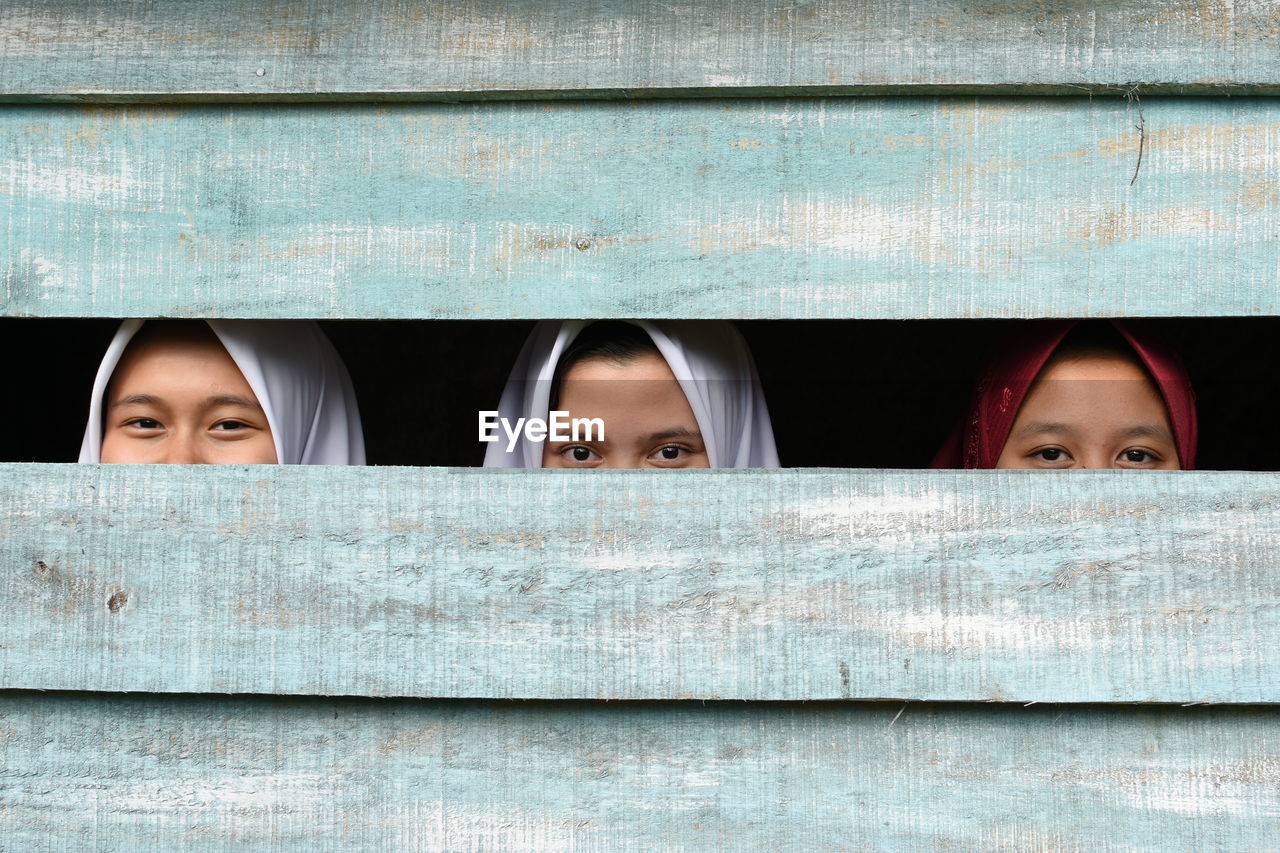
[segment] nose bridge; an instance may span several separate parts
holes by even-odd
[[[1113,459],[1111,459],[1106,450],[1099,448],[1094,449],[1089,449],[1082,453],[1080,459],[1080,467],[1084,469],[1106,469],[1116,467]]]
[[[203,458],[201,438],[196,428],[191,425],[182,425],[171,429],[170,434],[165,444],[165,455],[164,462],[170,464],[205,464],[208,460]]]

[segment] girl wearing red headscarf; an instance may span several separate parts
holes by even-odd
[[[1198,429],[1193,390],[1187,373],[1176,353],[1160,342],[1145,325],[1135,321],[1083,322],[1073,320],[1030,322],[1002,341],[986,366],[967,416],[933,459],[933,468],[1081,468],[1194,469]]]

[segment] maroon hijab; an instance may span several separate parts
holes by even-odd
[[[935,456],[931,468],[994,468],[1007,440],[1018,412],[1034,381],[1053,353],[1079,320],[1029,322],[1003,340],[987,363],[972,400],[969,416],[955,430]],[[1114,319],[1109,322],[1132,348],[1153,379],[1166,405],[1181,468],[1188,471],[1194,468],[1198,429],[1194,396],[1189,377],[1177,353],[1160,342],[1146,326],[1136,321]]]

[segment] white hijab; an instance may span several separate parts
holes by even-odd
[[[364,465],[365,457],[362,429],[354,391],[347,370],[327,337],[313,321],[206,320],[240,370],[264,410],[273,435],[277,458],[283,464]],[[147,321],[133,318],[122,322],[100,365],[93,388],[89,417],[79,457],[81,463],[99,463],[102,442],[103,408],[108,384],[130,341]]]
[[[772,427],[754,363],[746,344],[737,329],[728,321],[627,321],[648,333],[681,386],[698,422],[711,467],[779,468]],[[581,331],[594,321],[540,321],[526,341],[514,365],[499,404],[499,416],[514,424],[517,418],[548,418],[552,381],[560,356]],[[484,467],[542,468],[542,443],[527,440],[522,432],[513,450],[507,453],[505,440],[488,444]]]

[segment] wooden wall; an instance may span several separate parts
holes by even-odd
[[[1280,613],[1273,576],[1280,567],[1280,473],[950,472],[821,469],[693,472],[532,472],[445,468],[273,469],[8,464],[0,478],[0,849],[843,850],[1271,850],[1280,833]],[[785,3],[768,0],[553,3],[58,2],[0,9],[0,314],[11,318],[136,316],[487,319],[552,317],[909,318],[1275,315],[1280,309],[1280,6],[1270,0]]]
[[[9,106],[0,113],[0,184],[9,206],[0,216],[6,311],[22,316],[237,316],[339,318],[527,318],[546,317],[937,318],[1280,313],[1280,108],[1270,98],[1152,99],[1138,106],[1112,94],[1092,98],[856,97],[523,103],[69,107],[62,105]]]

